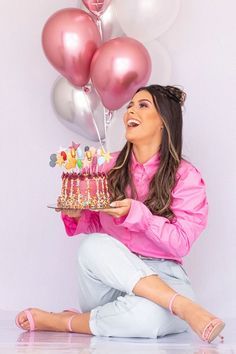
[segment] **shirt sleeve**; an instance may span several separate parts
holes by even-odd
[[[153,215],[146,205],[137,200],[132,200],[130,209],[127,215],[116,220],[116,224],[125,227],[134,232],[140,232],[153,241],[157,247],[163,250],[173,256],[182,257],[188,254],[193,243],[204,229],[207,225],[208,211],[208,205],[205,184],[198,170],[194,166],[190,166],[180,177],[172,193],[172,199],[171,208],[175,216],[173,221],[161,216]]]
[[[68,236],[74,236],[82,233],[86,234],[93,233],[97,233],[102,232],[102,228],[99,217],[99,213],[88,210],[83,210],[80,218],[77,222],[74,217],[70,217],[62,213],[61,212],[61,217],[65,227],[65,230]]]

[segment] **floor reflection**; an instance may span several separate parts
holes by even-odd
[[[102,337],[78,334],[70,333],[46,332],[22,332],[17,339],[16,346],[17,353],[35,353],[45,353],[45,349],[53,353],[59,353],[100,354],[116,354],[120,353],[139,354],[193,354],[210,354],[235,353],[229,348],[224,348],[222,343],[220,349],[212,347],[214,345],[182,342],[179,340],[180,335],[170,336],[159,339],[124,338],[108,337]],[[166,343],[160,342],[166,340]],[[175,337],[175,341],[173,341],[173,337]]]
[[[236,353],[236,318],[226,321],[227,325],[224,331],[225,340],[222,344],[219,340],[215,340],[213,344],[208,344],[201,341],[195,333],[191,332],[187,332],[176,335],[171,335],[160,338],[153,339],[145,338],[129,338],[103,337],[79,334],[72,333],[48,332],[25,332],[15,326],[14,322],[15,314],[7,314],[0,311],[0,354],[12,354],[16,353],[25,354],[115,354],[231,354]]]

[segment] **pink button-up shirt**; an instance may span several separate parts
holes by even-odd
[[[182,160],[177,171],[177,183],[172,192],[172,197],[171,208],[175,216],[173,222],[162,216],[153,215],[151,212],[143,203],[148,193],[149,187],[149,183],[158,168],[160,160],[159,154],[155,155],[144,164],[138,163],[132,151],[131,166],[132,177],[138,193],[137,200],[132,199],[131,203],[131,207],[127,215],[119,218],[115,218],[101,211],[97,212],[87,210],[83,210],[78,224],[75,219],[67,216],[61,213],[67,235],[72,236],[80,234],[101,233],[105,233],[117,239],[127,246],[131,251],[147,257],[170,259],[182,263],[182,257],[188,254],[192,245],[206,226],[208,213],[208,204],[206,195],[205,184],[198,170],[189,162]],[[112,154],[112,160],[107,164],[106,171],[113,167],[119,152]],[[127,187],[127,197],[130,197],[130,189]]]

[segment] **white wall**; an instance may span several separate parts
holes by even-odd
[[[46,19],[58,9],[76,5],[76,1],[68,0],[39,1],[19,0],[6,1],[0,0],[0,39],[1,47],[0,66],[1,70],[0,91],[1,96],[0,111],[1,194],[0,201],[1,218],[0,229],[1,240],[0,257],[0,307],[5,310],[16,310],[31,306],[38,306],[46,309],[57,310],[77,305],[76,266],[76,255],[78,238],[67,238],[58,214],[46,208],[47,204],[55,201],[60,187],[60,171],[49,167],[48,162],[49,155],[61,145],[66,147],[72,140],[80,141],[83,146],[86,141],[60,124],[53,111],[50,101],[51,88],[58,75],[44,57],[40,43],[41,31]],[[236,316],[235,293],[236,248],[235,225],[235,161],[234,157],[235,145],[235,108],[233,99],[235,76],[233,69],[233,54],[235,54],[235,32],[233,26],[236,7],[234,0],[198,0],[183,0],[181,10],[174,24],[159,40],[169,53],[172,63],[172,70],[169,83],[182,85],[188,93],[184,121],[184,153],[201,171],[207,184],[210,207],[209,226],[193,248],[185,263],[201,303],[221,316],[227,317]],[[109,132],[109,145],[111,150],[115,150],[123,145],[121,117],[117,117]]]

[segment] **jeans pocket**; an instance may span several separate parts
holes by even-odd
[[[182,265],[172,262],[170,264],[171,274],[172,272],[171,276],[177,279],[179,279],[187,283],[190,283],[190,281],[187,273],[183,267],[182,266]]]

